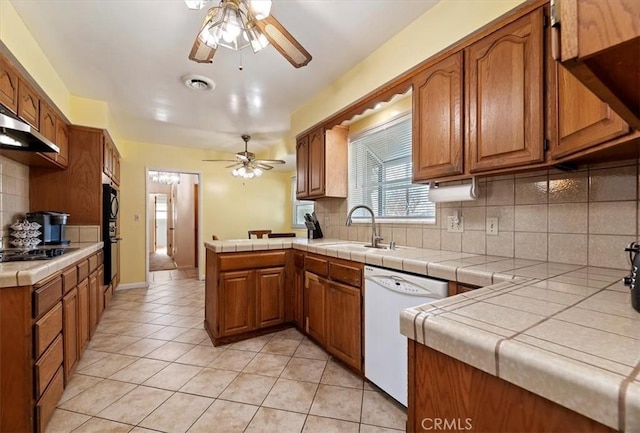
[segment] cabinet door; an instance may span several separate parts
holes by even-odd
[[[413,82],[413,181],[422,181],[452,175],[463,174],[463,169],[462,91],[463,87],[462,76],[462,51],[443,60],[417,76]]]
[[[97,284],[98,288],[97,293],[97,321],[99,322],[105,307],[104,288],[103,281],[104,283],[104,266],[100,265],[97,270]]]
[[[235,272],[224,272],[220,274],[219,291],[220,303],[217,305],[222,306],[221,311],[218,312],[219,316],[220,336],[225,336],[243,333],[255,329],[255,296],[254,292],[255,271],[237,271]]]
[[[18,102],[18,116],[27,122],[37,129],[39,128],[40,112],[40,107],[39,100],[35,92],[25,83],[21,80],[19,80],[18,85],[19,92],[18,93],[19,97]]]
[[[554,158],[558,158],[600,144],[629,132],[629,125],[608,106],[597,97],[585,86],[562,66],[557,65],[558,115],[558,134],[557,147],[551,151]]]
[[[320,278],[312,273],[306,272],[305,276],[304,295],[306,307],[306,319],[305,327],[307,333],[321,344],[325,344],[326,325],[325,306],[325,288],[326,280]]]
[[[326,346],[328,351],[337,358],[359,371],[362,369],[361,348],[361,291],[352,287],[333,282],[328,282],[326,296],[326,320],[329,325],[326,337]]]
[[[56,118],[53,112],[49,106],[41,101],[40,106],[40,118],[39,122],[40,128],[39,130],[42,135],[50,141],[55,143],[56,137]]]
[[[540,162],[544,159],[543,84],[543,12],[538,9],[471,45],[466,51],[465,68],[467,72],[468,146],[469,172],[476,172]]]
[[[120,158],[114,149],[113,158],[113,180],[116,185],[119,185],[120,181]]]
[[[60,148],[59,152],[56,156],[56,162],[65,167],[67,167],[69,158],[69,137],[68,128],[65,122],[58,117],[56,120],[56,128],[55,143]]]
[[[94,334],[97,326],[98,318],[98,290],[97,271],[90,274],[88,279],[89,283],[89,311],[90,339]]]
[[[69,383],[68,382],[79,358],[79,352],[78,348],[79,340],[79,318],[78,289],[74,287],[63,299],[63,334],[64,356],[64,371],[65,383]]]
[[[3,59],[0,59],[0,103],[2,104],[15,113],[17,113],[18,101],[18,76],[14,69]]]
[[[310,133],[309,138],[308,171],[308,193],[309,197],[316,197],[323,196],[325,192],[325,158],[324,135],[324,128],[318,128]]]
[[[296,150],[296,194],[298,199],[308,198],[308,187],[309,154],[309,136],[304,136],[297,141]]]
[[[103,171],[107,176],[111,177],[111,172],[112,152],[110,143],[106,137],[104,137],[103,142]]]
[[[301,268],[296,268],[294,272],[294,321],[298,329],[304,329],[304,313],[303,304],[304,282],[304,270]]]
[[[90,309],[89,288],[89,280],[86,278],[78,284],[78,333],[80,353],[84,350],[89,339],[89,313]]]
[[[280,324],[285,322],[285,299],[284,290],[285,270],[283,266],[278,268],[260,269],[256,271],[256,301],[257,327],[261,328]]]

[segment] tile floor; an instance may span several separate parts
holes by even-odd
[[[241,432],[314,433],[386,433],[404,431],[406,416],[404,409],[335,361],[325,352],[293,328],[221,347],[213,347],[203,327],[204,283],[193,279],[154,281],[150,288],[117,291],[109,308],[105,311],[96,333],[86,349],[46,431],[84,433],[155,432],[226,433]]]
[[[163,282],[177,280],[198,278],[198,268],[181,268],[177,269],[167,270],[162,270],[149,272],[149,282]]]

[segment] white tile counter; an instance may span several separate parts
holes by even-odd
[[[87,257],[103,248],[103,242],[89,242],[85,243],[73,243],[67,246],[59,248],[78,248],[76,250],[48,260],[42,260],[0,263],[0,288],[32,285],[42,280],[74,263]]]
[[[222,241],[207,242],[205,247],[217,252],[246,251],[291,248],[484,287],[430,304],[405,310],[401,315],[401,331],[407,337],[598,421],[612,428],[629,432],[640,432],[640,314],[631,308],[629,290],[620,282],[629,270],[591,267],[436,250],[412,248],[393,250],[360,249],[351,242],[327,239],[318,240],[296,239],[263,239],[256,240]]]

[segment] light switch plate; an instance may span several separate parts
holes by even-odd
[[[498,227],[498,218],[496,217],[491,217],[486,219],[486,234],[489,235],[493,235],[497,236],[499,234]]]

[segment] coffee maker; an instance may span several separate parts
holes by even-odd
[[[29,222],[36,222],[41,225],[39,238],[42,246],[53,245],[68,245],[69,241],[65,239],[65,228],[69,215],[66,213],[54,211],[39,211],[37,212],[31,212],[26,214],[26,217]]]

